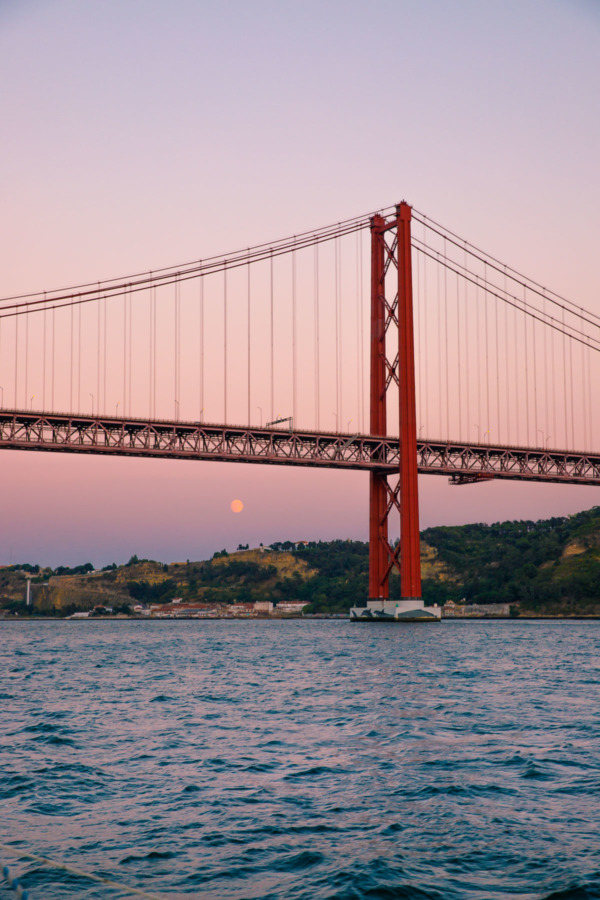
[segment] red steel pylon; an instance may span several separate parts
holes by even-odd
[[[399,396],[399,480],[392,488],[384,471],[373,470],[370,476],[369,599],[387,599],[389,595],[389,575],[394,567],[400,571],[402,599],[421,599],[421,581],[417,465],[411,249],[411,207],[403,202],[397,206],[395,218],[386,220],[378,214],[371,219],[371,365],[370,434],[385,436],[387,432],[387,396],[393,384],[397,387]],[[400,543],[394,548],[389,544],[388,523],[392,509],[400,514]],[[392,348],[392,335],[398,334],[397,351]]]

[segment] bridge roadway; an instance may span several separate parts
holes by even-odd
[[[323,467],[340,469],[388,471],[391,475],[398,471],[399,455],[398,438],[318,432],[289,431],[272,428],[254,428],[202,423],[45,413],[0,409],[0,449],[87,453],[103,455],[150,457]],[[420,439],[417,443],[419,473],[447,475],[454,484],[463,484],[495,478],[532,481],[600,485],[600,455],[578,452]]]

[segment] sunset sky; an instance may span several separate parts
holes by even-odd
[[[595,0],[423,0],[301,0],[226,0],[222,2],[134,0],[81,3],[70,0],[0,0],[1,142],[2,193],[0,297],[149,270],[275,240],[403,200],[548,287],[600,315],[597,248],[600,201],[599,7]],[[84,457],[3,451],[0,564],[25,561],[49,564],[125,562],[132,554],[169,561],[203,558],[224,547],[289,539],[367,538],[368,519],[366,474],[210,463]],[[600,503],[600,488],[491,483],[457,488],[431,475],[420,479],[421,526],[564,515]],[[11,367],[3,363],[0,337],[0,375],[4,407],[10,406]],[[234,498],[244,503],[241,513],[231,512]]]

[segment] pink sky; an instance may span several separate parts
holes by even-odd
[[[275,239],[405,199],[466,238],[588,309],[600,314],[596,260],[600,127],[597,108],[599,14],[594,4],[566,2],[401,2],[209,3],[109,2],[97,6],[72,2],[5,4],[0,8],[0,63],[5,89],[0,100],[5,138],[0,148],[3,181],[1,296],[151,269]],[[51,564],[124,561],[133,553],[168,560],[203,557],[223,547],[291,538],[367,537],[367,482],[363,474],[217,464],[84,458],[8,451],[3,454],[3,514],[0,529],[0,562],[27,560]],[[600,489],[499,483],[451,489],[442,478],[421,478],[421,526],[565,514],[600,503]],[[10,393],[10,368],[0,340],[0,387]],[[246,506],[240,515],[231,514],[230,501],[238,496]],[[106,405],[119,399],[116,387]]]

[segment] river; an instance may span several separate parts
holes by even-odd
[[[392,898],[451,900],[501,900],[505,898],[579,900],[600,897],[600,622],[445,621],[438,625],[353,625],[345,621],[70,621],[0,623],[0,843],[165,897],[286,900]],[[0,855],[34,900],[66,898],[126,898],[129,894],[4,851]],[[17,896],[1,881],[0,898]]]

